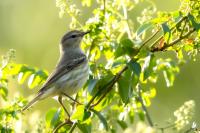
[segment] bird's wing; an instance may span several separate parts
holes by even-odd
[[[44,92],[46,90],[52,86],[50,85],[54,85],[53,83],[55,82],[61,77],[66,74],[70,71],[74,69],[80,65],[87,60],[86,56],[84,56],[86,55],[82,56],[78,58],[72,60],[68,63],[61,65],[63,66],[58,66],[57,69],[54,70],[47,79],[43,86],[42,87],[39,91],[38,93]]]

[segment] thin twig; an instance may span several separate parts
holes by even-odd
[[[104,16],[105,18],[106,10],[106,0],[103,0],[103,10]]]
[[[99,88],[99,90],[90,100],[86,106],[86,109],[90,109],[90,108],[95,106],[99,104],[112,89],[114,84],[117,82],[123,73],[124,72],[128,69],[128,68],[127,64],[119,73],[115,75],[111,81],[110,81],[105,85],[101,88]],[[177,43],[183,39],[187,37],[195,31],[195,29],[194,29],[190,31],[185,35],[176,40],[175,40],[169,44],[164,46],[164,47],[160,49],[156,48],[154,48],[150,51],[153,52],[162,51],[171,46],[172,46]],[[143,102],[143,100],[141,94],[140,86],[139,88],[139,99],[142,105],[142,107],[145,112],[147,119],[148,122],[151,127],[153,127],[154,126],[151,118],[146,107]],[[102,96],[95,104],[91,105],[99,94],[101,94],[104,90],[105,92]],[[70,129],[69,133],[72,133],[77,125],[78,123],[76,122],[75,121]],[[147,43],[156,35],[158,31],[157,32],[143,43],[141,47],[143,47]],[[175,26],[170,29],[173,30],[179,24],[184,20],[187,18],[185,17],[183,17]],[[156,45],[163,37],[164,36],[160,36],[153,44],[152,46]],[[139,48],[138,53],[139,53],[142,48]]]
[[[139,85],[137,86],[138,90],[138,96],[139,94],[138,98],[142,106],[142,108],[144,111],[147,118],[147,120],[150,126],[153,127],[154,125],[152,120],[146,107],[144,104],[142,97],[141,90],[141,86]]]
[[[77,125],[77,122],[74,122],[72,126],[69,131],[69,133],[72,133]]]
[[[73,124],[68,122],[70,121],[66,120],[66,121],[58,125],[53,131],[53,133],[57,133],[59,129],[65,125],[69,124],[67,125],[69,125]]]
[[[175,123],[172,124],[164,127],[156,128],[162,131],[163,133],[164,131],[165,130],[169,128],[171,128],[175,126]]]
[[[70,96],[65,93],[62,93],[63,95],[67,97],[74,102],[80,105],[84,105],[83,104],[74,99]]]
[[[102,95],[104,96],[100,96],[102,97],[94,104],[90,106],[93,107],[97,105],[101,102],[104,97],[105,99],[105,97],[112,89],[112,88],[114,85],[118,80],[122,74],[122,73],[128,69],[128,68],[127,64],[117,75],[116,74],[109,86],[106,88],[109,88],[105,90],[107,91]]]
[[[176,44],[181,41],[181,40],[186,38],[192,34],[195,30],[196,29],[193,29],[191,30],[183,36],[181,37],[180,37],[169,44],[167,45],[165,45],[161,48],[157,48],[157,47],[152,49],[151,52],[155,52],[162,51],[168,48],[169,47],[170,47]]]
[[[158,30],[151,36],[145,41],[143,43],[139,48],[140,51],[150,40],[151,40],[159,33],[160,29]]]
[[[170,30],[172,31],[172,34],[175,30],[176,26],[183,22],[186,18],[187,20],[187,17],[185,17],[181,18]],[[154,47],[162,38],[163,40],[163,35],[159,37],[151,46],[152,47]],[[155,47],[154,49],[156,49]]]

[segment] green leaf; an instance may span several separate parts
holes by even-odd
[[[117,48],[114,55],[115,55],[115,58],[117,58],[124,55],[129,55],[131,57],[135,56],[136,54],[137,56],[138,50],[138,49],[134,47],[134,44],[132,40],[131,42],[131,40],[127,38],[125,39],[120,40],[120,44],[118,44]]]
[[[115,60],[114,61],[112,65],[112,68],[114,68],[122,65],[126,63],[126,60],[123,58],[118,58]]]
[[[145,81],[150,75],[151,77],[151,75],[153,72],[153,68],[156,64],[155,56],[153,54],[149,54],[149,55],[150,56],[146,57],[143,70],[144,70],[143,74],[144,72],[143,81]]]
[[[84,105],[81,105],[77,106],[75,111],[71,117],[72,120],[83,120],[85,107]]]
[[[54,117],[55,114],[57,110],[54,108],[52,109],[50,109],[46,114],[45,118],[46,126],[47,124],[50,128],[52,125],[51,123],[53,122],[51,122],[53,117]]]
[[[87,123],[82,124],[78,123],[77,126],[83,133],[91,133],[91,123],[89,124],[85,124]]]
[[[28,82],[28,87],[31,89],[39,85],[40,85],[41,82],[47,78],[47,77],[46,73],[41,70],[38,71],[30,76]]]
[[[88,119],[91,115],[91,113],[87,110],[86,110],[84,105],[79,105],[79,107],[78,105],[75,111],[75,112],[71,117],[72,120],[80,120],[82,122]]]
[[[133,60],[131,60],[128,64],[129,67],[133,72],[135,74],[139,77],[141,72],[141,68],[140,64]]]
[[[122,39],[120,42],[123,52],[124,53],[132,57],[136,55],[138,53],[138,49],[136,48],[134,48],[134,44],[133,41],[129,40],[131,39],[125,38],[127,39]]]
[[[114,54],[115,56],[115,58],[117,58],[121,56],[125,55],[125,53],[120,45],[118,44],[117,48]]]
[[[164,23],[163,22],[162,27],[164,34],[164,39],[167,44],[168,44],[171,39],[171,31],[167,24],[168,23]]]
[[[90,79],[88,85],[88,90],[91,95],[94,95],[94,89],[98,81],[97,79]]]
[[[117,120],[117,122],[124,131],[128,126],[125,121],[119,120]]]
[[[173,18],[175,21],[176,22],[180,21],[180,20],[183,16],[183,14],[179,11],[174,11],[172,14]]]
[[[90,7],[92,2],[92,0],[82,0],[82,5],[85,6]]]
[[[101,79],[99,79],[95,86],[96,87],[92,90],[94,90],[94,94],[96,94],[98,90],[100,90],[101,88],[101,90],[98,95],[99,96],[104,92],[105,88],[106,87],[109,82],[110,84],[110,82],[113,78],[113,74],[111,73],[107,73],[107,75],[101,77]]]
[[[0,94],[4,100],[7,100],[8,91],[6,87],[0,85]]]
[[[61,109],[60,107],[54,114],[53,118],[51,120],[51,126],[53,127],[57,125],[60,121]]]
[[[188,18],[193,27],[194,27],[198,32],[200,28],[200,24],[196,22],[194,16],[189,13],[188,16]]]
[[[136,32],[136,36],[139,37],[141,35],[147,30],[152,27],[153,27],[153,23],[152,22],[149,22],[145,23],[138,28]]]
[[[100,120],[106,130],[108,131],[108,124],[106,120],[103,115],[99,112],[95,110],[92,109],[91,111],[95,113],[93,114],[96,114]]]
[[[132,123],[134,122],[135,114],[133,109],[131,109],[128,114],[131,124]]]
[[[18,75],[18,82],[19,84],[23,84],[24,82],[30,74],[30,72],[20,72]]]
[[[119,94],[123,102],[126,104],[129,102],[130,98],[132,95],[132,83],[131,85],[132,77],[131,79],[132,74],[131,72],[127,70],[125,73],[125,75],[121,76],[119,80],[118,81],[118,86],[119,84],[118,90],[119,88]]]
[[[172,87],[175,79],[175,76],[173,72],[169,70],[171,68],[168,68],[168,70],[163,71],[163,73],[166,83],[167,87]]]
[[[145,119],[145,115],[143,111],[141,109],[138,113],[138,115],[140,119],[140,120],[144,121]]]

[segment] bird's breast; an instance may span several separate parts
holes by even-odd
[[[61,77],[60,82],[62,84],[60,88],[60,90],[62,93],[66,93],[68,95],[72,95],[76,93],[77,93],[78,90],[84,85],[88,78],[89,74],[89,67],[87,62],[84,62],[84,63],[70,71],[65,75]]]

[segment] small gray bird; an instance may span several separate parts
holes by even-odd
[[[26,105],[22,110],[23,111],[27,109],[33,105],[35,103],[40,100],[44,99],[48,97],[58,96],[58,100],[61,105],[67,114],[70,116],[65,107],[63,104],[62,99],[63,96],[70,96],[78,92],[78,91],[84,84],[88,78],[89,73],[89,69],[88,62],[86,56],[80,47],[81,41],[84,35],[85,35],[90,32],[84,32],[76,30],[74,30],[67,33],[62,37],[60,45],[60,57],[55,69],[49,76],[44,84],[38,92],[35,98]]]

